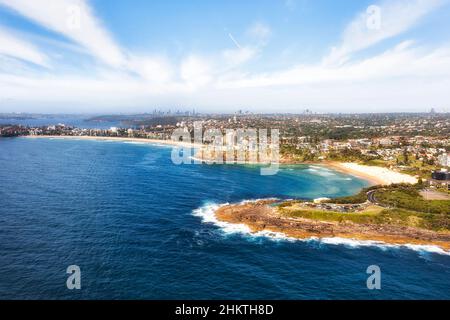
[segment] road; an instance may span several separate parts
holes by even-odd
[[[367,195],[368,201],[374,204],[379,205],[381,205],[376,201],[375,197],[375,194],[376,190],[372,190],[367,193]]]
[[[380,206],[386,208],[390,208],[390,206],[381,203],[376,200],[375,195],[376,191],[382,190],[383,189],[378,189],[376,190],[372,190],[368,192],[367,191],[367,195],[368,201],[378,206]]]

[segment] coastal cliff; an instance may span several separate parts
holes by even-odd
[[[218,220],[235,224],[244,224],[250,228],[252,232],[266,231],[282,233],[289,237],[301,239],[307,239],[312,237],[321,238],[328,238],[335,237],[351,239],[377,241],[392,244],[436,245],[446,250],[450,250],[450,233],[423,229],[421,228],[395,224],[375,223],[358,223],[347,220],[337,221],[313,219],[307,219],[286,213],[286,207],[282,209],[277,205],[274,205],[275,200],[269,200],[265,201],[259,201],[242,204],[228,205],[219,208],[215,213]]]

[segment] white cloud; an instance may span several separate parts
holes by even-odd
[[[376,6],[381,10],[378,12],[361,12],[347,27],[344,32],[342,38],[342,43],[336,47],[333,47],[329,55],[324,58],[324,64],[341,64],[345,62],[350,58],[351,54],[370,47],[384,40],[401,34],[415,25],[426,15],[436,9],[448,0],[391,0]],[[370,27],[370,19],[378,19],[378,13],[379,13],[379,28],[374,28]]]
[[[256,22],[246,31],[247,35],[262,44],[266,44],[266,43],[272,34],[272,30],[271,29],[268,25],[261,22]]]
[[[233,67],[236,66],[240,65],[249,61],[256,56],[257,52],[257,50],[253,48],[249,47],[241,47],[241,48],[225,50],[222,54],[223,54],[223,57],[227,63]]]
[[[210,63],[204,58],[192,55],[187,58],[181,63],[180,72],[180,76],[186,85],[190,90],[194,90],[199,88],[205,86],[212,81],[212,69]]]
[[[230,35],[235,47],[207,56],[200,54],[187,55],[174,63],[160,54],[135,54],[120,47],[104,28],[85,0],[32,0],[0,0],[4,4],[16,10],[25,16],[73,40],[77,48],[81,48],[102,62],[92,66],[90,73],[82,76],[58,69],[47,72],[30,72],[29,67],[17,72],[0,72],[0,96],[7,96],[24,105],[36,105],[54,106],[59,112],[62,105],[67,107],[69,111],[83,111],[73,107],[88,106],[102,107],[107,111],[114,107],[133,107],[137,110],[144,110],[154,104],[162,106],[174,104],[204,106],[215,108],[235,107],[273,111],[302,111],[304,106],[324,111],[334,106],[361,112],[361,104],[366,112],[380,104],[388,108],[395,106],[406,108],[418,108],[450,101],[450,46],[435,49],[416,47],[413,41],[405,41],[381,54],[361,60],[352,59],[352,54],[403,32],[415,25],[419,19],[439,5],[441,0],[411,0],[405,8],[404,1],[382,4],[383,20],[381,29],[373,33],[365,29],[365,21],[362,15],[350,23],[343,35],[342,43],[321,64],[297,65],[281,70],[266,72],[264,64],[259,72],[245,72],[244,64],[259,56],[272,34],[270,27],[261,23],[254,24],[243,33],[248,43],[241,45]],[[45,66],[50,64],[48,56],[16,34],[0,31],[0,56],[7,56]],[[67,5],[79,4],[83,9],[80,32],[67,28],[66,14]]]
[[[308,85],[327,82],[336,83],[347,81],[370,81],[386,79],[394,77],[433,77],[444,76],[450,78],[450,48],[441,48],[425,54],[422,50],[411,48],[412,42],[406,41],[380,55],[360,61],[346,64],[341,66],[320,65],[310,66],[301,65],[282,71],[275,72],[256,75],[239,79],[229,79],[225,82],[219,82],[220,88],[239,88],[260,87],[279,86]]]
[[[235,49],[227,49],[222,52],[222,57],[225,61],[228,68],[234,68],[244,64],[255,58],[262,50],[264,46],[266,46],[272,32],[269,26],[260,22],[256,22],[247,29],[245,33],[253,42],[249,45],[241,45],[234,37],[230,32],[229,36],[236,47]]]
[[[11,31],[6,32],[6,30],[0,29],[0,54],[1,54],[16,58],[42,66],[47,67],[49,66],[48,57],[37,48],[31,45],[26,41],[22,40],[16,35],[12,35]]]
[[[173,67],[167,59],[163,57],[132,56],[130,59],[128,66],[130,70],[142,77],[143,80],[148,81],[152,83],[166,83],[173,79],[174,72]]]
[[[91,8],[85,0],[4,0],[0,0],[0,3],[16,11],[22,15],[44,26],[49,29],[61,34],[74,41],[85,48],[95,57],[107,64],[117,67],[122,66],[125,62],[125,57],[120,47],[116,44],[107,30],[102,25]],[[79,28],[72,24],[73,19],[78,20],[77,13],[80,13],[79,20]],[[79,12],[71,10],[78,7]]]
[[[9,97],[26,104],[52,106],[60,108],[63,104],[70,111],[86,111],[81,106],[93,106],[108,111],[115,107],[130,108],[134,111],[146,111],[149,105],[157,104],[161,106],[174,104],[202,106],[220,111],[226,111],[237,106],[247,109],[273,111],[301,111],[306,107],[319,111],[345,110],[350,111],[411,111],[424,110],[430,106],[442,107],[443,101],[450,101],[450,46],[432,50],[413,46],[413,42],[407,41],[377,56],[339,66],[309,65],[300,65],[278,72],[255,74],[248,74],[237,71],[217,73],[211,61],[205,57],[192,55],[181,62],[179,69],[179,80],[174,80],[175,75],[152,78],[159,68],[158,59],[149,61],[148,77],[139,79],[120,72],[104,73],[82,77],[35,74],[23,76],[0,74],[0,95]],[[136,69],[141,65],[142,60],[136,60]],[[121,109],[124,113],[128,109]]]
[[[180,82],[172,81],[157,85],[148,86],[147,82],[121,75],[98,78],[42,75],[24,77],[0,74],[0,94],[25,102],[33,102],[33,104],[74,106],[94,105],[107,111],[114,107],[131,108],[135,111],[143,111],[151,105],[156,104],[163,106],[176,104],[201,106],[226,112],[237,106],[247,109],[273,111],[301,111],[306,107],[319,111],[343,110],[348,111],[411,111],[424,110],[430,106],[442,107],[442,101],[450,101],[450,47],[439,48],[431,51],[413,47],[411,42],[404,42],[394,48],[374,57],[338,67],[324,66],[299,66],[279,72],[254,75],[235,73],[215,74],[208,59],[193,55],[183,61],[180,67]]]
[[[135,55],[128,53],[117,44],[109,33],[104,27],[101,22],[95,15],[87,0],[35,0],[31,1],[27,0],[0,0],[0,4],[2,4],[13,9],[22,15],[38,23],[51,30],[61,34],[71,40],[84,51],[71,49],[73,51],[84,52],[96,58],[107,66],[111,67],[117,71],[127,72],[131,72],[139,76],[145,81],[156,84],[167,82],[172,78],[174,72],[173,67],[169,61],[161,56],[155,56]],[[35,53],[33,56],[31,50],[32,46],[23,42],[22,47],[29,50],[22,50],[28,57],[36,62],[40,62],[39,57]],[[79,22],[77,14],[80,13]]]

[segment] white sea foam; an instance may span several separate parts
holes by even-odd
[[[319,241],[326,244],[333,245],[343,245],[354,248],[374,246],[384,249],[407,248],[419,252],[427,252],[440,254],[445,255],[450,255],[450,251],[447,251],[438,246],[432,245],[426,245],[404,244],[403,245],[397,244],[390,244],[378,241],[364,240],[351,239],[341,238],[335,237],[337,238],[328,238],[316,239]]]
[[[323,167],[318,167],[310,166],[307,170],[307,171],[316,175],[319,175],[325,177],[335,176],[336,174],[332,171],[322,168]]]
[[[126,144],[150,146],[168,148],[173,148],[174,145],[162,143],[158,143],[157,141],[147,141],[143,139],[142,141],[125,140],[119,139],[108,139],[103,137],[99,137],[97,138],[93,136],[89,136],[89,139],[86,139],[86,136],[50,136],[46,139],[53,140],[61,140],[68,139],[76,141],[90,141],[102,143],[122,143]]]
[[[123,141],[117,140],[117,142],[122,142],[126,144],[136,145],[145,146],[157,147],[168,148],[172,148],[173,146],[166,144],[161,144],[156,142],[144,141]]]
[[[162,144],[154,142],[150,142],[152,143],[145,143],[147,144],[155,147],[166,148],[173,148],[173,145],[166,144]]]
[[[229,234],[242,234],[251,236],[256,237],[265,237],[276,240],[296,241],[297,239],[289,237],[282,233],[277,232],[265,231],[267,230],[253,233],[249,227],[244,224],[235,224],[218,220],[215,214],[216,211],[222,207],[229,205],[228,203],[219,205],[214,203],[208,203],[203,206],[193,211],[193,215],[201,218],[203,223],[208,223],[213,224],[221,229],[224,233]],[[245,200],[240,203],[243,204],[251,202],[253,202],[256,200]]]
[[[322,170],[325,168],[323,167],[311,165],[309,165],[309,168],[315,169]]]
[[[234,234],[238,233],[243,234],[251,234],[250,228],[244,224],[234,224],[218,220],[215,215],[215,212],[220,208],[229,204],[218,205],[213,203],[209,203],[193,211],[193,215],[201,218],[203,223],[210,223],[215,225],[219,227],[224,232],[228,234]]]
[[[252,232],[250,228],[244,224],[235,224],[218,220],[215,213],[221,207],[229,205],[229,203],[221,204],[211,203],[207,203],[198,209],[193,210],[193,215],[201,218],[203,223],[207,223],[212,224],[218,227],[226,234],[240,234],[255,237],[263,237],[277,241],[286,241],[293,242],[297,241],[302,242],[317,242],[321,244],[339,246],[344,246],[350,248],[372,247],[376,247],[382,250],[405,248],[419,252],[426,252],[450,256],[450,251],[447,251],[435,245],[424,245],[406,244],[402,245],[398,244],[390,244],[378,241],[352,239],[335,237],[329,238],[322,238],[312,237],[305,239],[301,239],[290,237],[285,234],[278,232],[266,231]],[[240,204],[244,204],[254,202],[260,200],[278,200],[274,198],[272,199],[243,200]]]

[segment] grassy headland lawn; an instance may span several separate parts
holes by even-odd
[[[331,204],[361,204],[368,201],[368,192],[372,193],[371,203],[358,211],[350,212],[339,212],[331,210],[313,209],[309,208],[300,202],[295,201],[279,204],[277,210],[284,216],[326,221],[349,222],[364,224],[383,224],[422,228],[428,230],[450,232],[450,200],[425,200],[420,193],[421,185],[401,185],[381,186],[376,186],[364,189],[359,193],[353,196],[338,198],[326,201]]]
[[[219,220],[231,223],[242,223],[246,225],[254,232],[264,231],[279,232],[291,237],[304,239],[312,237],[321,238],[335,237],[377,241],[396,244],[435,245],[450,251],[450,200],[426,200],[420,193],[423,187],[421,184],[412,185],[404,184],[393,184],[389,186],[373,186],[365,189],[356,195],[328,200],[306,201],[299,200],[285,201],[277,204],[275,200],[258,201],[250,203],[223,206],[216,211],[216,216]]]

